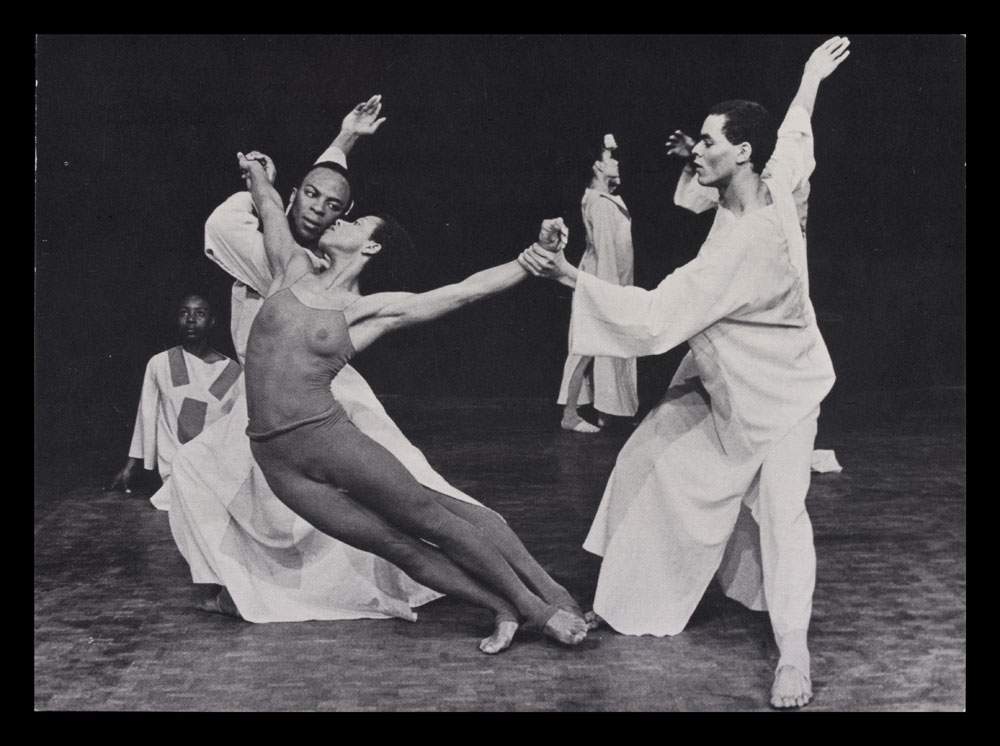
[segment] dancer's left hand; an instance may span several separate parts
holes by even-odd
[[[846,37],[837,36],[826,41],[813,52],[806,63],[804,70],[804,75],[813,77],[818,80],[822,80],[829,76],[850,54],[849,46],[851,41]]]
[[[385,117],[378,118],[381,108],[381,94],[376,94],[366,101],[360,103],[344,117],[342,124],[342,132],[358,135],[373,135],[387,118]]]

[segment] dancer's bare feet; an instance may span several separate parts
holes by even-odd
[[[587,625],[583,618],[559,607],[543,626],[542,633],[566,645],[576,645],[583,641],[587,633]]]
[[[564,417],[561,422],[561,428],[568,431],[573,432],[589,434],[594,434],[600,432],[600,428],[584,420],[578,416],[574,417]]]
[[[203,601],[199,605],[200,609],[207,612],[220,614],[238,619],[243,619],[227,589],[224,586],[221,591],[216,595]]]
[[[780,666],[776,673],[771,695],[771,706],[780,709],[803,707],[812,699],[812,692],[810,679],[797,668],[788,664]]]
[[[519,623],[516,621],[498,619],[495,624],[495,628],[492,634],[480,642],[479,648],[483,653],[490,654],[497,654],[509,648],[512,642],[514,636],[519,627]]]
[[[584,616],[585,622],[586,620],[588,630],[597,628],[602,626],[606,626],[607,622],[594,611],[592,610],[587,612]]]

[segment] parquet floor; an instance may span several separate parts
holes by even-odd
[[[687,630],[674,638],[624,637],[606,629],[594,632],[580,648],[568,650],[526,634],[503,656],[480,655],[475,643],[489,628],[485,613],[448,597],[421,608],[418,623],[391,620],[253,625],[199,612],[194,606],[204,593],[193,584],[170,536],[167,515],[154,510],[146,500],[102,492],[102,486],[124,459],[124,453],[82,450],[49,456],[35,479],[34,707],[38,710],[298,711],[764,711],[776,656],[766,614],[747,611],[711,586]],[[965,399],[958,407],[870,412],[821,419],[817,447],[835,449],[844,473],[815,475],[808,503],[816,534],[818,573],[811,637],[815,699],[804,711],[959,711],[966,703],[966,544]],[[555,406],[538,400],[388,400],[387,408],[435,467],[455,485],[500,511],[549,571],[582,599],[591,600],[600,562],[580,548],[626,430],[587,437],[560,432]]]

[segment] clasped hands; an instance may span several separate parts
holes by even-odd
[[[569,264],[563,252],[568,240],[568,229],[562,218],[544,220],[541,225],[538,240],[519,255],[518,262],[525,270],[534,276],[558,280],[563,277]]]

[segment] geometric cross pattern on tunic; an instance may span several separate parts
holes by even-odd
[[[205,425],[208,403],[193,398],[185,397],[178,415],[177,430],[178,439],[181,444],[188,442],[201,433]]]
[[[178,440],[182,445],[201,433],[205,426],[208,405],[205,401],[185,396],[178,414],[177,429]],[[238,379],[241,369],[237,362],[230,360],[225,368],[209,387],[209,394],[221,401]],[[168,350],[168,360],[171,378],[171,382],[174,387],[188,385],[190,381],[182,346],[178,346]]]
[[[226,367],[210,386],[209,391],[216,399],[221,401],[232,386],[237,381],[241,371],[241,367],[237,362],[230,360]]]
[[[190,382],[183,354],[183,349],[180,345],[168,350],[168,359],[172,385],[175,387],[186,385]]]

